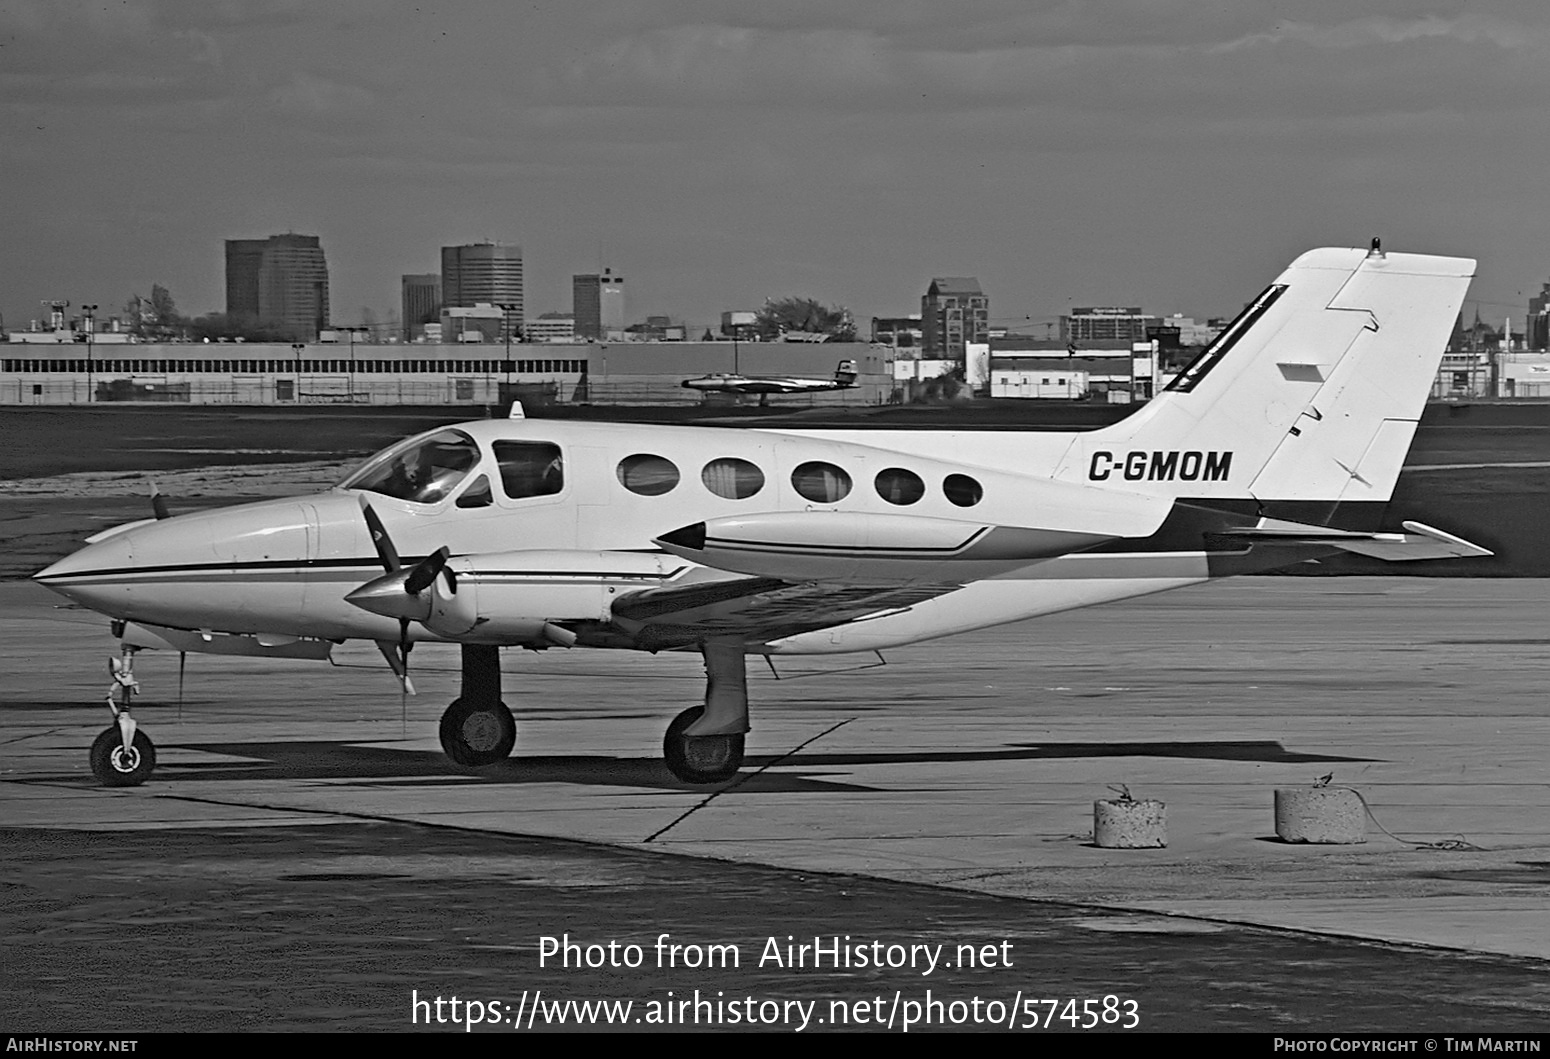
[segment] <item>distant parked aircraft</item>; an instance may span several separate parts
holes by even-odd
[[[825,379],[767,375],[748,376],[730,373],[714,373],[683,381],[682,386],[700,391],[760,395],[760,405],[766,404],[768,395],[819,392],[854,387],[857,379],[856,363],[852,360],[840,361],[831,379]]]

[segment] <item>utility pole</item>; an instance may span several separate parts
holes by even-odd
[[[81,308],[85,327],[87,351],[87,404],[93,400],[93,372],[94,368],[93,353],[94,331],[94,314],[98,307],[96,304],[83,304]]]
[[[302,368],[302,354],[307,346],[303,343],[293,343],[292,347],[295,357],[295,368],[296,380],[293,400],[300,402],[301,396]]]
[[[352,326],[343,328],[348,334],[349,361],[348,376],[348,384],[351,404],[355,404],[356,365],[354,349],[355,341],[355,335],[358,331],[369,334],[369,328],[364,326],[356,327]]]
[[[505,343],[505,358],[502,365],[505,376],[506,391],[510,392],[512,364],[511,355],[512,329],[511,315],[519,307],[513,303],[497,303],[497,307],[501,309],[503,314],[502,320]],[[486,384],[486,395],[488,390],[488,378]]]

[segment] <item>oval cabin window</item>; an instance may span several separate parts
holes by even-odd
[[[845,498],[851,490],[852,484],[849,475],[840,467],[824,462],[813,461],[801,464],[793,471],[791,479],[794,490],[805,499],[819,503],[835,503]]]
[[[637,454],[622,459],[616,470],[619,481],[630,492],[644,496],[658,496],[670,492],[680,482],[680,473],[675,464],[663,457],[650,454]]]
[[[764,484],[764,473],[751,462],[737,458],[721,458],[706,464],[701,475],[704,484],[713,494],[729,499],[745,499],[758,493]]]
[[[880,497],[889,503],[902,506],[916,503],[924,496],[925,486],[920,476],[911,471],[901,468],[889,468],[878,473],[875,480],[875,487]]]
[[[944,479],[943,486],[944,495],[953,504],[960,507],[972,507],[982,499],[983,491],[981,484],[974,478],[961,474],[951,474]]]

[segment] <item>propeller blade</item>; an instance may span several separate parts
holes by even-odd
[[[443,546],[420,562],[410,571],[403,584],[404,592],[416,596],[430,586],[445,567],[450,554],[449,548]],[[455,583],[449,583],[455,592]]]
[[[405,692],[413,695],[413,686],[409,679],[409,656],[413,646],[409,637],[410,621],[404,618],[399,618],[400,634],[398,647],[399,657],[402,668],[401,678]]]
[[[386,572],[391,574],[398,571],[402,564],[398,553],[382,522],[368,502],[362,499],[363,514],[374,546]]]
[[[377,641],[376,644],[393,673],[400,681],[405,693],[412,695],[417,693],[409,678],[406,661],[399,653],[402,649],[402,645],[396,645],[389,641]]]

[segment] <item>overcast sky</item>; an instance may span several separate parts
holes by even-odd
[[[529,314],[570,308],[570,274],[608,265],[625,275],[630,319],[661,312],[695,323],[787,293],[848,305],[860,319],[914,312],[932,275],[977,275],[999,323],[1048,318],[1075,304],[1139,304],[1154,312],[1229,316],[1306,247],[1361,244],[1380,233],[1390,249],[1463,254],[1482,262],[1472,293],[1487,318],[1518,317],[1550,274],[1550,5],[1543,0],[1435,4],[1354,0],[817,0],[720,3],[674,0],[413,3],[387,0],[0,0],[0,308],[9,327],[23,327],[48,297],[113,307],[161,282],[189,315],[223,310],[223,240],[291,231],[320,235],[328,257],[335,323],[397,311],[401,273],[436,271],[440,245],[490,239],[524,247]]]

